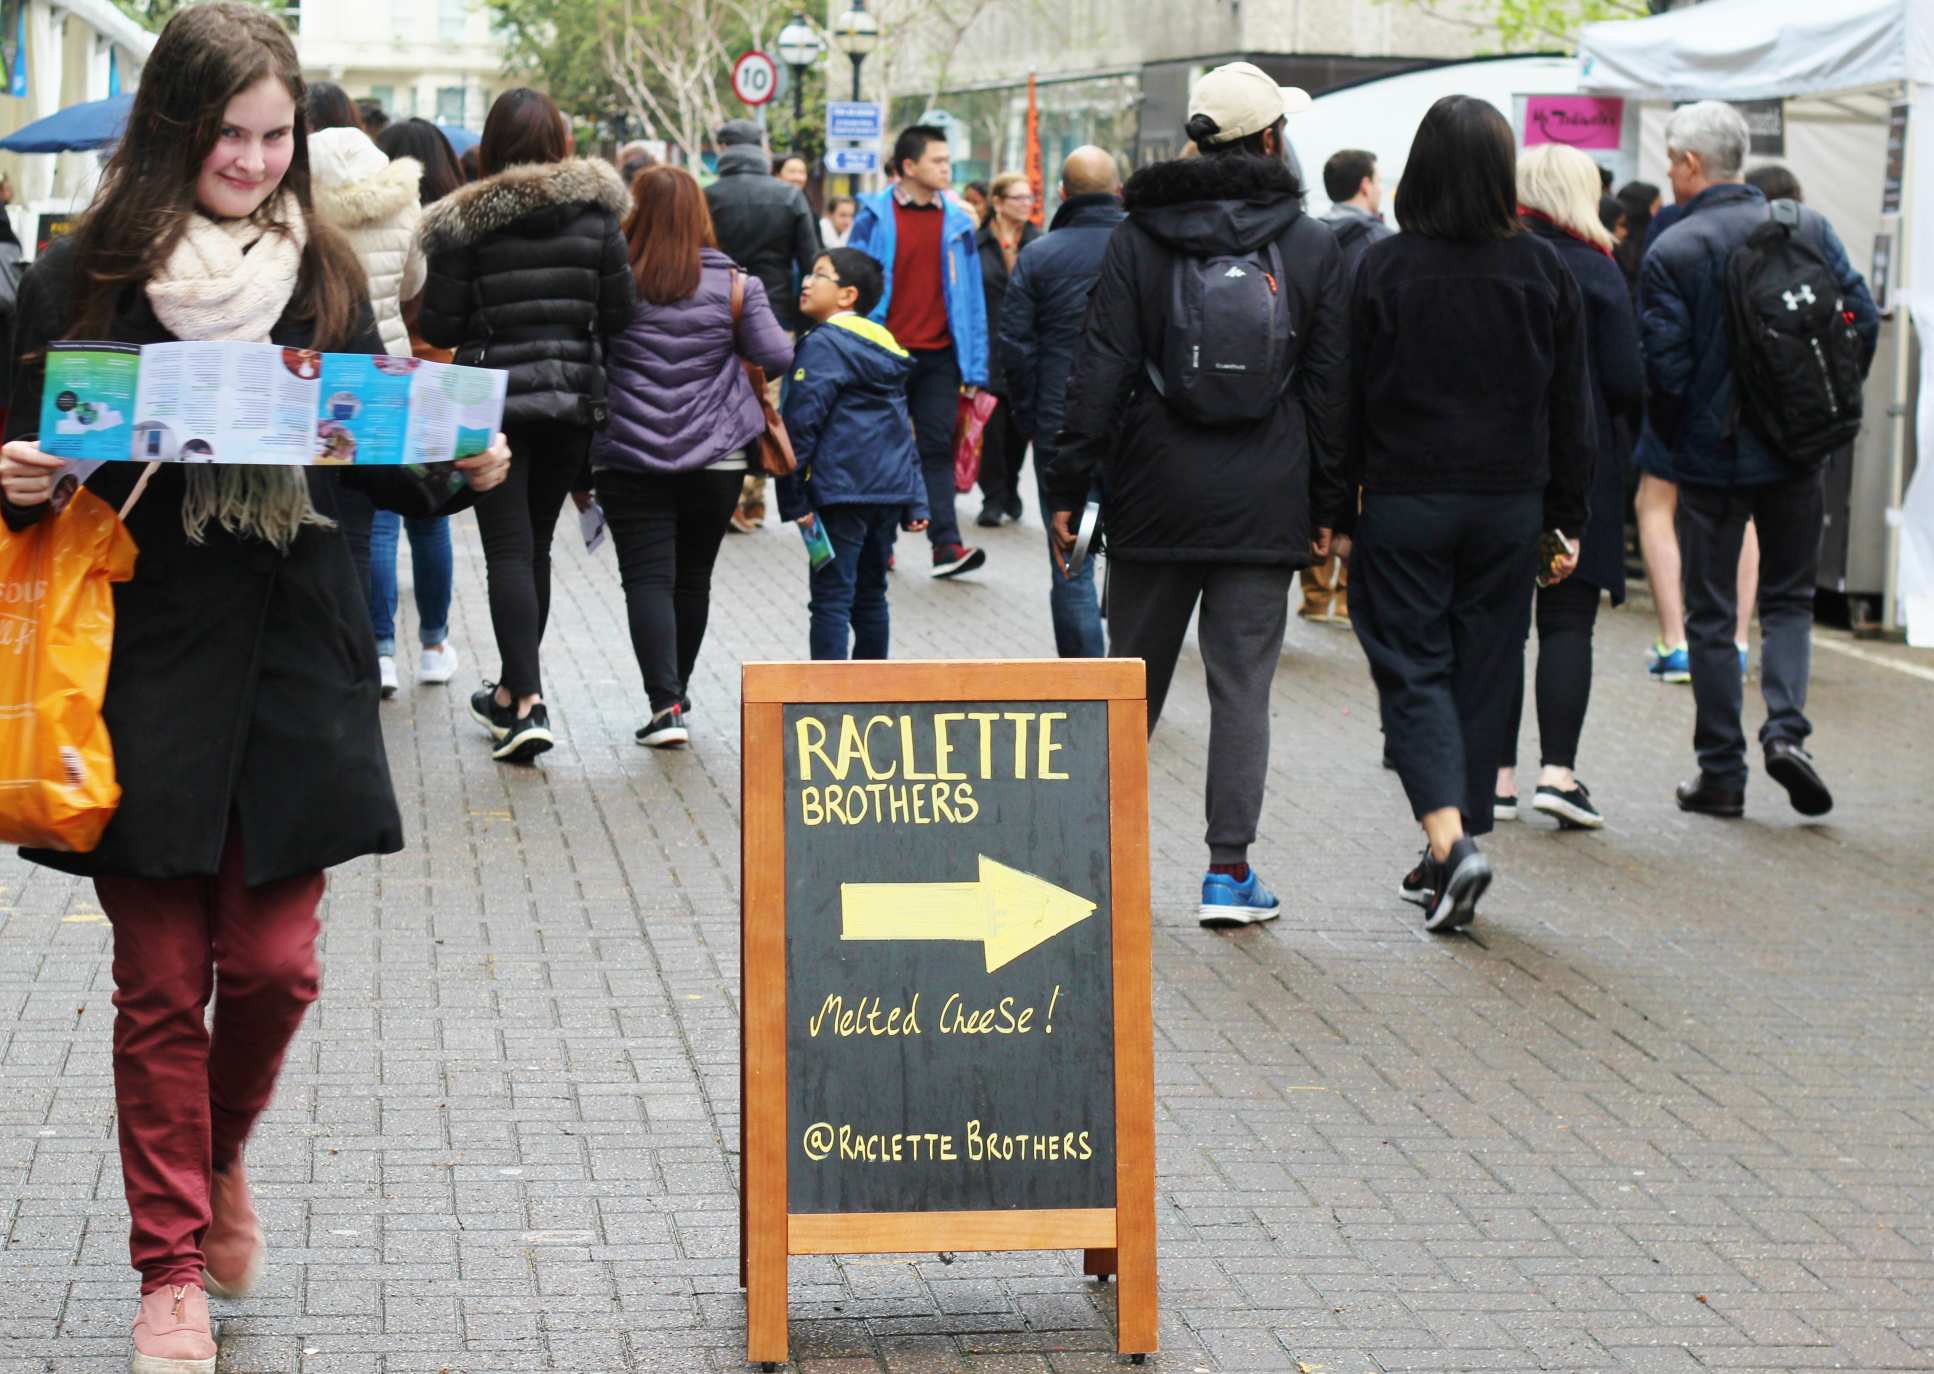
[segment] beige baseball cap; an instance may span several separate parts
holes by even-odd
[[[1300,88],[1282,86],[1259,67],[1249,62],[1236,62],[1217,67],[1205,74],[1193,89],[1188,110],[1189,118],[1202,114],[1213,120],[1219,129],[1212,141],[1218,143],[1232,142],[1272,127],[1279,118],[1309,109],[1313,101],[1308,93]]]

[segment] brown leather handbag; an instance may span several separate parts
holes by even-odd
[[[748,455],[755,470],[771,477],[782,477],[794,473],[797,463],[783,420],[768,393],[768,384],[763,369],[758,365],[740,356],[740,364],[759,404],[764,420],[764,432],[753,441]],[[745,294],[744,273],[736,268],[731,273],[731,313],[735,338],[743,312]]]

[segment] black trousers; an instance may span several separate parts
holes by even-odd
[[[1020,500],[1020,478],[1027,454],[1028,442],[1015,420],[1008,401],[1002,397],[984,431],[979,483],[984,500],[1004,513],[1016,507]]]
[[[337,522],[350,552],[366,602],[370,599],[372,587],[372,539],[375,508],[369,497],[355,488],[343,484],[337,491]]]
[[[711,576],[731,512],[737,504],[745,472],[707,469],[668,476],[600,468],[595,474],[596,491],[615,544],[633,646],[652,712],[687,703],[688,684],[708,625]]]
[[[476,512],[486,564],[489,606],[501,660],[499,683],[516,698],[541,692],[539,648],[550,610],[551,542],[562,504],[577,481],[588,454],[593,432],[573,425],[551,424],[510,428],[505,431],[512,455],[507,480],[477,501]]]
[[[1573,769],[1590,696],[1593,666],[1593,633],[1602,593],[1598,587],[1575,576],[1536,591],[1535,622],[1540,645],[1536,673],[1536,702],[1542,765]],[[1515,767],[1524,699],[1524,676],[1519,674],[1499,767]]]
[[[1453,806],[1461,812],[1467,834],[1480,835],[1492,829],[1492,798],[1498,761],[1503,755],[1514,681],[1521,682],[1536,570],[1542,507],[1542,492],[1393,494],[1366,492],[1350,563],[1351,619],[1378,688],[1388,747],[1416,817]]]
[[[939,349],[914,351],[907,386],[908,406],[915,434],[915,442],[930,509],[929,541],[936,554],[962,542],[956,512],[953,458],[953,439],[959,404],[961,376],[952,345]]]
[[[1750,518],[1758,530],[1761,552],[1758,612],[1762,633],[1760,676],[1767,717],[1758,737],[1762,745],[1780,739],[1802,744],[1812,730],[1804,711],[1810,676],[1811,626],[1823,529],[1824,472],[1816,471],[1789,481],[1741,488],[1680,487],[1677,521],[1685,599],[1687,637],[1696,715],[1694,742],[1701,772],[1723,786],[1743,787],[1748,775],[1742,722],[1743,690],[1734,637],[1737,613],[1736,572],[1745,525]]]

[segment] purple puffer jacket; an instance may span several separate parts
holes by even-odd
[[[772,379],[784,375],[793,357],[792,341],[776,320],[759,278],[746,273],[743,308],[735,342],[730,305],[731,258],[713,248],[704,248],[700,283],[693,295],[664,306],[640,298],[627,329],[611,339],[607,356],[609,426],[598,435],[592,454],[593,467],[666,474],[695,471],[743,447],[764,431],[762,412],[739,364],[740,355],[760,365]]]

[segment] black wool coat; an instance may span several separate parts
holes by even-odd
[[[718,179],[704,189],[719,249],[764,285],[768,304],[783,327],[795,332],[811,325],[798,311],[800,289],[821,249],[817,222],[802,191],[771,175],[772,162],[759,146],[739,145],[725,147],[718,156]]]
[[[139,552],[132,581],[114,587],[115,629],[104,709],[123,797],[97,848],[85,855],[26,848],[21,855],[33,862],[78,875],[157,879],[204,877],[217,873],[232,819],[239,827],[248,885],[324,870],[365,854],[398,852],[404,841],[380,727],[377,667],[367,602],[340,529],[305,526],[286,554],[259,540],[238,538],[211,522],[200,545],[190,543],[182,527],[183,467],[163,464],[127,520]],[[43,253],[21,282],[18,352],[35,360],[15,365],[6,439],[31,437],[39,427],[46,341],[65,337],[71,325],[74,260],[69,239]],[[467,503],[467,493],[435,512],[400,469],[306,469],[318,512],[334,517],[341,488],[353,484],[379,504],[409,515],[444,514]],[[120,301],[110,339],[137,346],[172,341],[140,290],[129,290]],[[118,510],[144,466],[122,461],[96,470],[88,487]],[[283,346],[312,347],[313,325],[285,314],[270,337]],[[368,313],[347,352],[386,352]],[[7,508],[6,523],[18,530],[45,516],[47,507]]]
[[[1350,364],[1343,255],[1331,230],[1302,212],[1300,187],[1285,162],[1242,154],[1219,154],[1152,165],[1134,174],[1123,192],[1128,218],[1110,237],[1077,344],[1060,435],[1042,466],[1050,510],[1079,510],[1099,472],[1109,553],[1118,559],[1308,566],[1313,526],[1338,527],[1351,503],[1344,471]],[[1293,376],[1272,412],[1250,423],[1203,425],[1169,406],[1146,376],[1145,360],[1158,356],[1170,327],[1173,269],[1179,257],[1255,251],[1273,240],[1279,247],[1294,329]]]
[[[605,339],[630,323],[636,291],[620,222],[630,209],[630,198],[616,172],[600,160],[570,159],[557,163],[516,165],[455,191],[426,210],[419,231],[429,267],[418,320],[419,335],[435,346],[456,349],[456,363],[508,371],[505,428],[550,423],[600,429],[606,421]]]
[[[1006,400],[1009,394],[1003,357],[996,338],[1011,275],[990,221],[976,232],[976,243],[980,264],[989,342],[988,353],[988,390]],[[1042,237],[1042,231],[1031,223],[1024,223],[1020,240],[1023,249]]]

